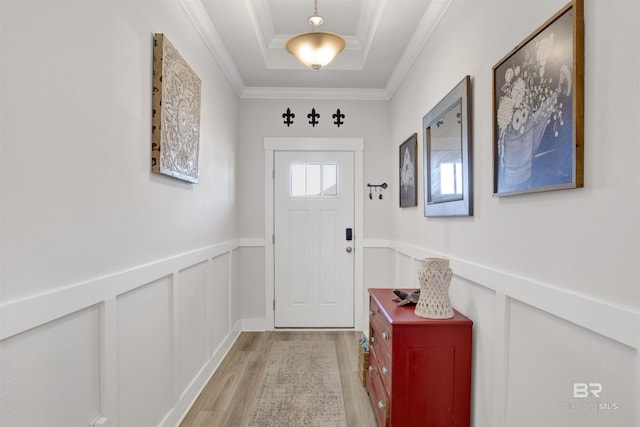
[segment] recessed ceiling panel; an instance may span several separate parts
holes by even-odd
[[[319,30],[337,33],[347,40],[347,47],[327,66],[318,72],[306,68],[283,47],[287,38],[299,33],[313,30],[307,19],[314,13],[314,0],[200,0],[204,11],[210,20],[219,39],[235,68],[238,76],[246,88],[345,88],[383,90],[387,87],[394,72],[404,62],[410,64],[423,45],[412,40],[416,34],[425,34],[424,28],[419,27],[427,22],[435,26],[452,0],[440,0],[429,8],[430,0],[317,0],[318,14],[324,18],[324,23]],[[407,59],[405,53],[408,46],[415,51],[412,58]],[[431,13],[438,16],[427,19]],[[181,0],[185,3],[198,0]]]

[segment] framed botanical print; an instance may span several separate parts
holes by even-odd
[[[557,13],[522,42],[493,67],[494,195],[501,196],[583,187],[583,138],[584,34],[583,0],[574,0]]]

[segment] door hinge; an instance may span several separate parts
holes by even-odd
[[[275,169],[272,169],[272,179],[275,179]]]
[[[276,302],[275,298],[274,300],[273,298],[273,310],[275,313]]]
[[[275,244],[275,234],[272,234],[272,244]]]

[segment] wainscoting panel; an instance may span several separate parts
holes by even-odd
[[[632,416],[638,401],[634,396],[635,379],[629,368],[634,366],[636,353],[632,348],[515,300],[509,300],[510,310],[508,382],[507,418],[506,424],[512,426],[539,426],[541,419],[553,420],[553,425],[564,426],[576,425],[587,426],[628,426],[637,425]],[[587,397],[574,397],[574,383],[585,383],[584,392],[578,387],[578,396],[587,393]],[[593,390],[599,397],[592,395]]]
[[[419,286],[417,278],[415,263],[414,259],[409,255],[398,252],[396,255],[396,284],[389,287],[410,288],[416,288]]]
[[[363,270],[364,283],[370,288],[386,288],[394,285],[395,281],[394,270],[395,272],[395,263],[390,259],[388,247],[383,248],[375,247],[366,247],[364,250],[364,266]],[[367,297],[367,303],[363,306],[368,307],[368,295]]]
[[[208,358],[207,333],[208,326],[207,321],[207,308],[208,262],[203,262],[179,271],[174,289],[176,313],[176,319],[175,324],[177,328],[176,354],[178,381],[176,389],[178,393],[175,398],[179,399],[182,394],[204,364]]]
[[[2,341],[0,345],[1,362],[0,367],[0,426],[45,426],[86,425],[100,409],[100,392],[98,384],[100,374],[99,311],[98,306],[91,306]]]
[[[493,426],[494,422],[490,418],[490,411],[497,391],[492,386],[494,379],[494,368],[499,381],[503,381],[503,377],[506,373],[505,365],[501,362],[497,364],[493,361],[497,358],[501,359],[494,344],[494,338],[503,329],[504,325],[501,320],[496,318],[496,292],[487,288],[461,278],[457,277],[451,283],[449,294],[455,308],[474,321],[473,347],[474,355],[472,362],[473,379],[472,384],[474,407],[483,409],[477,410],[473,413],[474,426]]]
[[[117,297],[117,320],[118,326],[117,341],[118,426],[130,426],[158,425],[172,406],[174,386],[174,370],[172,296],[173,281],[172,276],[168,276]]]
[[[0,388],[0,420],[2,425],[99,426],[119,427],[148,425],[177,426],[239,334],[241,322],[230,296],[230,290],[238,287],[235,260],[240,241],[232,240],[146,264],[92,280],[0,305],[0,374],[3,382]]]
[[[451,304],[474,321],[473,397],[472,424],[479,426],[534,426],[541,425],[620,426],[637,425],[640,415],[637,400],[640,395],[640,313],[548,284],[536,282],[532,280],[433,252],[404,242],[390,241],[389,256],[396,259],[395,286],[404,287],[419,286],[417,271],[421,259],[429,257],[448,258],[454,274],[450,289]],[[589,399],[574,396],[574,383],[583,383],[597,392],[601,384],[603,392],[599,398],[589,393]]]
[[[210,285],[207,289],[208,293],[207,299],[210,307],[208,311],[210,317],[208,325],[210,325],[209,332],[209,355],[213,354],[216,350],[218,346],[225,338],[231,329],[231,325],[234,323],[231,318],[231,311],[232,303],[230,300],[230,284],[234,283],[230,275],[230,267],[235,257],[235,251],[211,259],[210,267]]]

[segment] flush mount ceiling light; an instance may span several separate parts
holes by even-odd
[[[286,43],[286,49],[305,65],[311,68],[316,72],[331,62],[335,56],[345,48],[345,40],[337,34],[318,31],[318,26],[324,22],[323,18],[317,14],[317,0],[314,0],[314,15],[309,18],[309,22],[313,27],[313,31],[296,35],[290,38]]]

